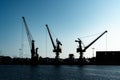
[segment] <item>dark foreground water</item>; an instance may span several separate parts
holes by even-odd
[[[73,65],[75,66],[64,65],[60,66],[46,65],[33,66],[27,65],[0,65],[0,80],[120,80],[120,66],[97,66],[93,65],[79,66]]]

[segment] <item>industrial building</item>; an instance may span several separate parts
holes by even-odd
[[[102,64],[105,65],[103,64],[107,65],[105,64],[112,65],[120,65],[120,51],[96,51],[96,64]]]

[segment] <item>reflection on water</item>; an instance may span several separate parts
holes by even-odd
[[[77,65],[71,66],[64,65],[60,66],[46,65],[33,66],[27,65],[0,65],[0,80],[120,80],[120,66],[98,66],[94,65],[78,66]]]

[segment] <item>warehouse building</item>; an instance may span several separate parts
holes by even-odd
[[[106,64],[110,65],[108,64],[115,65],[119,65],[120,63],[120,51],[97,51],[96,54],[96,64],[101,64],[105,65],[103,64],[108,65]]]

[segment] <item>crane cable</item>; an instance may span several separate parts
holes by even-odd
[[[18,50],[20,51],[19,55],[22,59],[23,58],[24,48],[24,26],[22,25],[24,25],[22,21],[21,35],[21,48]]]
[[[107,33],[106,35],[106,52],[107,50]]]
[[[47,42],[47,38],[48,34],[47,33],[47,29],[46,31],[46,58],[47,56],[47,45],[48,47]]]
[[[102,34],[100,32],[98,33],[86,36],[79,37],[81,38],[84,39],[82,38],[87,38],[98,35],[98,34]],[[106,33],[106,37],[105,41],[106,39],[105,43],[106,41],[105,45],[106,49],[105,49],[107,52],[107,35]],[[85,47],[85,45],[82,41],[83,47]]]
[[[79,37],[82,38],[86,38],[98,35],[99,34],[101,34],[101,32],[98,33],[86,36]]]
[[[48,55],[48,51],[47,53],[48,49],[48,37],[47,30],[45,30],[45,57],[49,56]],[[40,25],[41,30],[44,30],[42,29],[46,26],[43,25]]]

